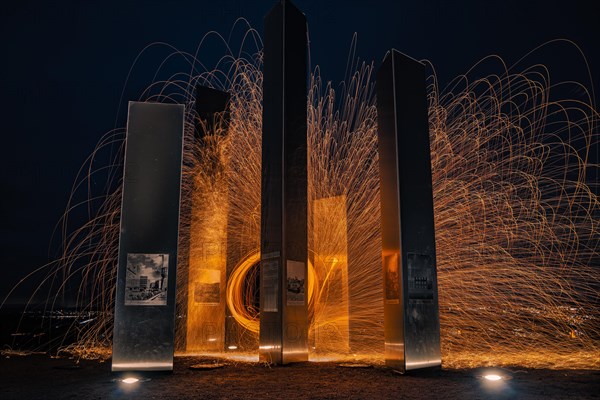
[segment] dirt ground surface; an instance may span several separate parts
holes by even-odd
[[[481,377],[492,369],[448,370],[444,369],[403,375],[382,366],[344,367],[337,363],[303,363],[276,367],[258,363],[243,363],[192,357],[176,357],[173,373],[156,373],[139,375],[140,382],[128,385],[120,381],[126,376],[110,373],[110,362],[80,361],[64,358],[52,358],[42,355],[4,357],[0,358],[0,399],[111,399],[116,398],[139,399],[399,399],[587,399],[600,398],[600,371],[562,370],[496,369],[496,373],[507,379],[491,383]],[[190,369],[198,363],[204,364],[220,363],[225,365],[216,369]]]

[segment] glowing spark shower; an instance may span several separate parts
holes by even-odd
[[[506,68],[499,58],[489,58],[496,73],[479,76],[476,67],[441,91],[432,72],[428,90],[443,363],[447,368],[493,364],[575,368],[600,367],[599,240],[600,207],[597,184],[587,178],[600,167],[587,154],[598,144],[598,112],[584,86],[574,83],[550,84],[550,72],[540,64],[518,70]],[[166,61],[177,58],[187,63],[187,71],[151,83],[141,100],[186,104],[186,122],[178,278],[177,349],[186,352],[186,339],[203,330],[202,322],[220,316],[194,312],[195,281],[199,265],[219,272],[198,279],[219,283],[228,308],[227,336],[230,352],[254,352],[258,345],[256,265],[259,261],[262,88],[260,38],[250,29],[236,54],[229,47],[215,68],[200,71],[202,51],[195,55],[175,51]],[[353,75],[338,89],[322,82],[316,67],[311,77],[308,104],[309,166],[309,286],[311,323],[310,338],[311,357],[383,359],[383,288],[381,259],[376,112],[371,64],[352,65]],[[50,308],[70,281],[80,280],[77,300],[79,311],[101,310],[103,317],[83,326],[72,326],[79,339],[65,349],[89,357],[109,354],[118,242],[120,193],[124,129],[106,133],[82,170],[63,219],[64,253],[56,263],[40,268],[50,270],[39,290],[50,287]],[[230,124],[200,140],[193,135],[196,123],[194,88],[198,84],[230,92]],[[105,193],[90,192],[90,199],[79,203],[75,195],[96,174],[108,172]],[[94,211],[88,223],[72,232],[68,223],[69,213],[82,206]],[[574,99],[553,95],[569,84],[585,93]],[[94,160],[112,154],[110,161],[98,169]],[[225,306],[211,312],[224,313]]]

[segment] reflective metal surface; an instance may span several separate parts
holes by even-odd
[[[313,264],[317,290],[313,294],[315,307],[319,309],[319,313],[314,313],[312,322],[313,326],[311,338],[311,345],[317,352],[345,354],[349,353],[349,293],[348,270],[347,203],[345,194],[339,196],[317,199],[313,200],[313,211],[312,215],[313,231],[314,255]]]
[[[112,371],[141,370],[171,370],[173,362],[175,297],[182,157],[184,116],[184,106],[167,104],[130,102],[127,129],[118,267],[113,342]]]
[[[262,360],[277,364],[308,360],[308,318],[306,292],[307,270],[307,51],[306,18],[290,1],[282,0],[269,13],[265,18],[263,102],[262,175],[261,211],[261,300],[259,354]]]
[[[215,177],[211,185],[195,186],[191,199],[189,243],[189,267],[187,273],[187,312],[185,349],[189,352],[222,351],[225,346],[225,315],[226,304],[225,297],[226,281],[227,215],[228,208],[227,199],[228,188],[226,179],[218,179],[225,166],[220,158],[211,152],[210,139],[206,141],[205,136],[224,134],[227,126],[229,93],[199,85],[196,88],[196,110],[197,114],[196,129],[203,150],[202,167],[207,175]]]
[[[386,57],[378,72],[376,85],[377,95],[380,172],[382,236],[382,258],[384,273],[384,299],[385,351],[386,364],[402,371],[441,365],[435,242],[430,153],[424,65],[417,61],[392,49]]]

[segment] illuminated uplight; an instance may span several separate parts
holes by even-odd
[[[498,381],[503,379],[502,376],[494,374],[486,374],[488,375],[484,375],[483,378],[489,381]]]
[[[122,382],[128,384],[133,384],[139,382],[139,378],[129,377],[124,379],[123,378]]]

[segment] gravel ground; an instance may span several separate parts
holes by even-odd
[[[0,361],[0,399],[111,399],[115,398],[148,399],[290,399],[302,398],[309,399],[504,399],[583,399],[600,398],[600,371],[509,369],[495,370],[508,379],[497,382],[489,382],[480,377],[489,369],[439,370],[402,375],[390,369],[379,367],[347,368],[335,363],[302,363],[286,366],[272,367],[259,363],[237,363],[192,357],[176,357],[173,373],[142,374],[140,382],[129,385],[119,381],[123,376],[110,373],[110,362],[86,361],[77,362],[64,358],[52,358],[41,355],[3,357]],[[193,364],[223,362],[221,369],[190,369]]]

